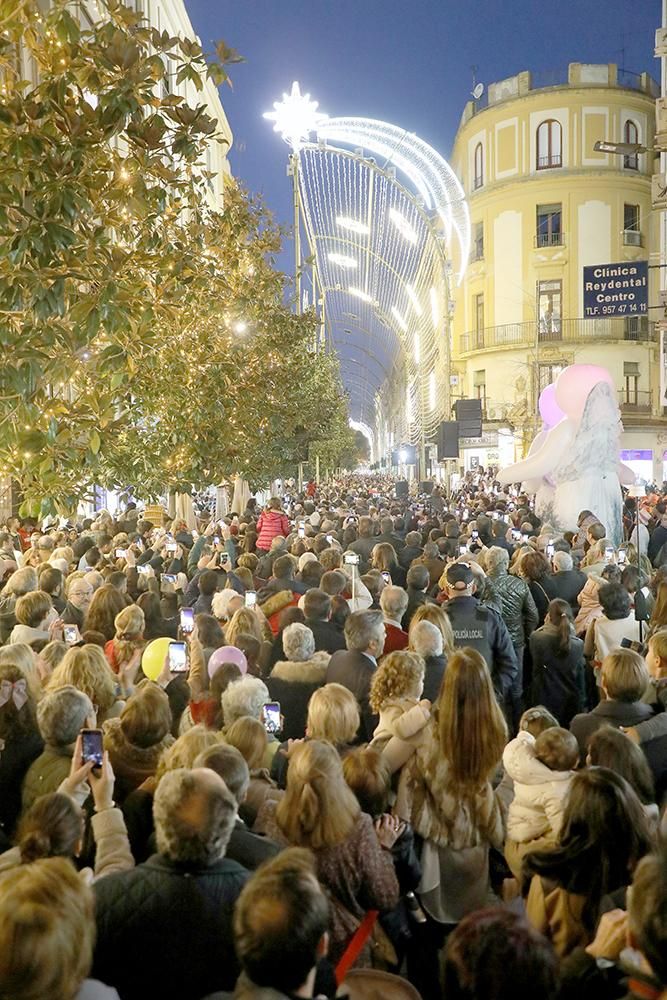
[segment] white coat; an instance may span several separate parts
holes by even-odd
[[[522,844],[543,836],[557,841],[562,823],[566,799],[575,771],[553,771],[535,757],[535,739],[530,733],[523,731],[506,746],[503,756],[504,768],[514,782],[515,797],[508,809],[507,834],[510,839]]]

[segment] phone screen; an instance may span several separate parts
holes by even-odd
[[[275,734],[280,731],[282,727],[280,715],[280,702],[268,702],[263,704],[262,713],[262,721],[266,731],[270,735]]]
[[[183,632],[188,633],[192,632],[194,628],[194,610],[191,608],[182,608],[180,612],[180,626]]]
[[[176,576],[173,574],[162,574],[162,580],[167,583],[176,584]]]
[[[345,553],[344,560],[345,564],[354,565],[358,565],[359,561],[359,556],[355,553]]]
[[[304,538],[305,536],[305,526],[303,525],[299,525],[297,531],[298,537],[300,538]]]
[[[78,626],[75,624],[66,624],[63,628],[63,634],[65,643],[70,644],[78,643],[80,638]]]
[[[148,564],[143,565],[137,565],[137,572],[142,575],[149,575],[151,568]]]
[[[84,729],[81,734],[82,736],[82,760],[84,764],[90,761],[94,762],[95,767],[101,768],[103,764],[103,735],[101,730],[91,729]]]
[[[625,550],[620,550],[618,553],[618,563],[621,564],[625,564],[627,559],[627,554]]]
[[[517,529],[513,529],[511,533],[512,539],[515,541],[520,541],[522,537],[521,531]]]
[[[176,552],[177,548],[177,544],[174,542],[170,542],[165,547],[167,552]]]
[[[614,555],[614,547],[605,547],[605,560],[608,562],[612,562]]]
[[[220,544],[220,536],[217,536],[217,535],[213,537],[213,542],[216,546]]]
[[[467,546],[465,545],[460,545],[459,547],[459,551],[460,555],[464,555],[467,554]]]
[[[256,601],[257,595],[255,591],[246,591],[245,596],[245,606],[249,608],[254,608],[256,605]]]
[[[471,532],[471,536],[473,540],[477,540],[479,536],[479,534],[478,530],[474,529]]]
[[[126,550],[121,548],[117,548],[115,551],[115,555],[117,559],[125,559],[127,554]]]
[[[183,673],[187,671],[187,659],[186,644],[183,642],[170,642],[169,647],[169,666],[172,673]]]
[[[333,542],[333,536],[329,534],[325,536],[328,543],[330,546]]]
[[[392,579],[390,573],[388,572],[382,572],[382,577],[385,583],[389,585],[392,583]]]
[[[555,551],[555,547],[553,543],[549,543],[547,546],[546,551],[548,556],[552,557],[553,556]]]

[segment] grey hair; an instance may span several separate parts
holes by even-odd
[[[160,853],[174,862],[207,865],[220,860],[224,855],[237,818],[237,806],[234,797],[220,777],[209,770],[180,768],[166,773],[162,778],[155,793],[153,809],[157,846]],[[195,798],[200,808],[187,811],[187,806]]]
[[[440,551],[438,545],[434,542],[427,542],[423,547],[423,556],[427,558],[438,558],[440,555]]]
[[[35,568],[26,566],[15,571],[9,578],[2,592],[5,595],[22,596],[38,589],[38,575]]]
[[[296,622],[289,625],[284,629],[282,635],[283,649],[288,660],[293,661],[304,661],[309,659],[315,654],[315,640],[312,630],[304,624]]]
[[[442,654],[444,646],[442,633],[436,625],[426,620],[415,622],[410,631],[410,645],[414,652],[425,658],[433,656],[438,656]]]
[[[94,714],[94,707],[90,698],[72,685],[65,685],[51,692],[47,692],[39,702],[37,710],[37,721],[41,736],[47,744],[59,747],[65,747],[75,742],[76,738],[88,718]]]
[[[348,650],[364,652],[373,641],[384,642],[385,628],[382,613],[376,610],[367,610],[352,613],[346,620],[344,628],[345,639]]]
[[[558,551],[553,554],[552,560],[554,567],[559,571],[569,571],[573,569],[573,561],[572,557],[569,553],[562,551]]]
[[[407,609],[408,601],[408,597],[407,593],[403,588],[396,586],[386,586],[382,591],[380,598],[380,603],[382,611],[387,615],[393,618],[400,620]]]
[[[221,697],[221,702],[224,724],[227,727],[240,718],[245,717],[259,719],[263,705],[270,700],[269,692],[267,687],[261,679],[247,675],[229,684]]]
[[[507,550],[500,546],[492,546],[486,554],[486,567],[487,573],[491,576],[498,575],[498,573],[509,566],[509,554]]]

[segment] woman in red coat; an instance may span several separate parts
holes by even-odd
[[[288,537],[290,530],[289,520],[282,509],[281,499],[274,497],[269,500],[267,508],[263,511],[257,523],[257,536],[256,551],[261,554],[269,551],[274,538],[278,536]]]

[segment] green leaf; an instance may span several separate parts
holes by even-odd
[[[97,431],[93,431],[90,438],[89,443],[89,447],[93,454],[97,455],[100,449],[101,443],[100,435]]]

